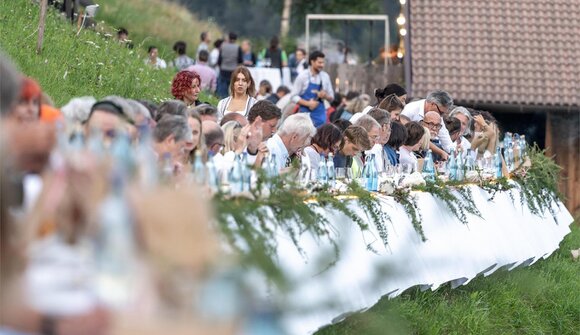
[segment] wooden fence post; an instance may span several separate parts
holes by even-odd
[[[39,55],[42,49],[44,36],[45,26],[46,17],[48,2],[48,0],[41,0],[39,24],[38,29],[38,37],[36,53]]]

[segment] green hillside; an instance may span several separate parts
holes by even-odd
[[[131,98],[159,101],[171,98],[170,91],[171,80],[175,73],[173,69],[162,71],[149,68],[144,65],[144,53],[137,48],[130,50],[119,45],[111,33],[113,29],[105,23],[99,22],[98,31],[84,30],[77,36],[76,26],[72,26],[55,11],[51,9],[47,15],[44,47],[40,55],[35,54],[36,49],[39,6],[28,0],[12,0],[8,1],[0,1],[0,49],[7,53],[23,73],[38,80],[42,87],[53,99],[59,107],[74,97],[89,95],[99,98],[108,95],[118,95]]]
[[[98,0],[100,7],[97,13],[97,20],[101,20],[114,27],[125,27],[130,33],[129,37],[140,50],[146,50],[149,45],[159,46],[161,58],[171,59],[175,56],[171,48],[177,40],[184,40],[188,46],[187,52],[192,58],[200,41],[199,37],[202,31],[209,31],[214,40],[222,34],[220,28],[215,24],[201,20],[182,6],[173,2],[164,0]]]

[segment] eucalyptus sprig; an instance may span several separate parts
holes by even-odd
[[[233,196],[218,192],[213,198],[218,226],[234,250],[240,254],[245,263],[261,269],[268,277],[281,286],[286,285],[283,273],[277,264],[277,231],[282,230],[289,236],[297,250],[306,258],[306,255],[299,242],[300,236],[307,231],[315,237],[331,244],[334,248],[336,260],[339,256],[338,246],[332,235],[334,230],[330,221],[323,213],[329,210],[334,210],[346,216],[356,223],[361,231],[369,231],[369,221],[375,226],[382,241],[386,245],[388,236],[386,222],[391,219],[383,210],[379,199],[354,182],[348,185],[346,191],[339,193],[330,190],[328,185],[311,185],[309,190],[296,181],[295,174],[291,172],[287,174],[270,178],[259,170],[256,186],[251,192]],[[366,215],[362,217],[348,205],[349,201],[358,204]],[[370,244],[366,247],[372,251]]]
[[[462,183],[452,182],[448,182],[446,183],[439,179],[434,180],[436,181],[426,181],[425,185],[414,186],[413,189],[419,191],[427,192],[443,201],[452,214],[460,220],[464,224],[468,224],[467,213],[482,217],[472,198],[470,190],[462,189],[461,188]],[[457,190],[458,196],[452,191]]]
[[[558,203],[563,196],[558,189],[558,184],[561,168],[549,157],[545,155],[545,151],[535,145],[527,150],[531,164],[527,164],[522,165],[512,173],[512,178],[518,185],[520,189],[520,199],[522,207],[526,203],[532,214],[542,216],[544,215],[546,211],[550,213],[556,221],[552,205],[554,202]]]
[[[489,194],[491,194],[487,201],[493,201],[498,193],[499,192],[507,192],[511,199],[514,203],[514,198],[511,192],[515,186],[509,183],[508,179],[506,177],[502,177],[497,179],[483,180],[480,182],[479,186]]]
[[[392,195],[396,201],[402,205],[410,219],[412,224],[414,228],[421,237],[422,241],[426,241],[427,240],[424,234],[421,223],[422,217],[418,207],[416,196],[412,195],[410,189],[406,188],[397,188]]]

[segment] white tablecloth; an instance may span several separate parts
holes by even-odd
[[[423,218],[422,225],[427,241],[423,242],[414,229],[403,207],[390,197],[380,196],[384,208],[393,222],[387,222],[389,233],[387,247],[383,244],[375,228],[363,234],[358,227],[342,214],[326,214],[334,226],[336,240],[339,244],[340,255],[336,264],[328,270],[321,272],[332,257],[334,252],[330,244],[322,242],[307,233],[300,238],[299,245],[304,249],[307,259],[300,255],[286,234],[280,231],[279,244],[279,262],[297,286],[290,294],[286,303],[287,311],[282,321],[289,334],[303,334],[312,333],[320,327],[342,319],[342,315],[372,307],[383,296],[395,297],[407,289],[417,285],[434,290],[449,281],[455,286],[467,283],[479,274],[488,275],[504,265],[511,269],[519,265],[529,265],[538,260],[547,257],[558,248],[561,241],[570,231],[569,225],[574,220],[562,203],[552,205],[556,213],[555,219],[548,212],[545,217],[533,216],[527,207],[521,208],[518,192],[514,191],[514,203],[506,193],[498,194],[493,202],[488,202],[488,193],[475,186],[470,186],[482,219],[469,214],[469,225],[464,225],[451,214],[443,202],[427,193],[417,192],[418,204]],[[263,297],[276,300],[280,297],[263,283]],[[377,253],[366,250],[366,244],[371,244]]]
[[[262,80],[268,80],[272,86],[273,93],[275,92],[279,86],[284,85],[291,89],[292,84],[291,82],[290,71],[288,67],[284,67],[281,74],[279,69],[275,68],[249,67],[250,72],[254,80],[257,90],[259,85]]]

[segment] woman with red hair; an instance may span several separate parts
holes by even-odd
[[[20,97],[17,103],[12,108],[10,115],[18,121],[23,122],[37,121],[40,116],[41,100],[42,92],[40,87],[37,82],[32,79],[27,77],[23,77],[21,83]]]
[[[62,116],[59,110],[47,104],[42,103],[42,97],[43,93],[38,83],[34,80],[28,77],[22,77],[20,97],[17,103],[12,109],[10,115],[19,122],[29,122],[41,120],[45,122],[52,123],[62,118]]]
[[[177,73],[173,80],[172,85],[171,91],[173,96],[177,99],[182,101],[188,106],[196,106],[202,104],[198,99],[199,94],[201,91],[201,77],[196,72],[183,70]]]

